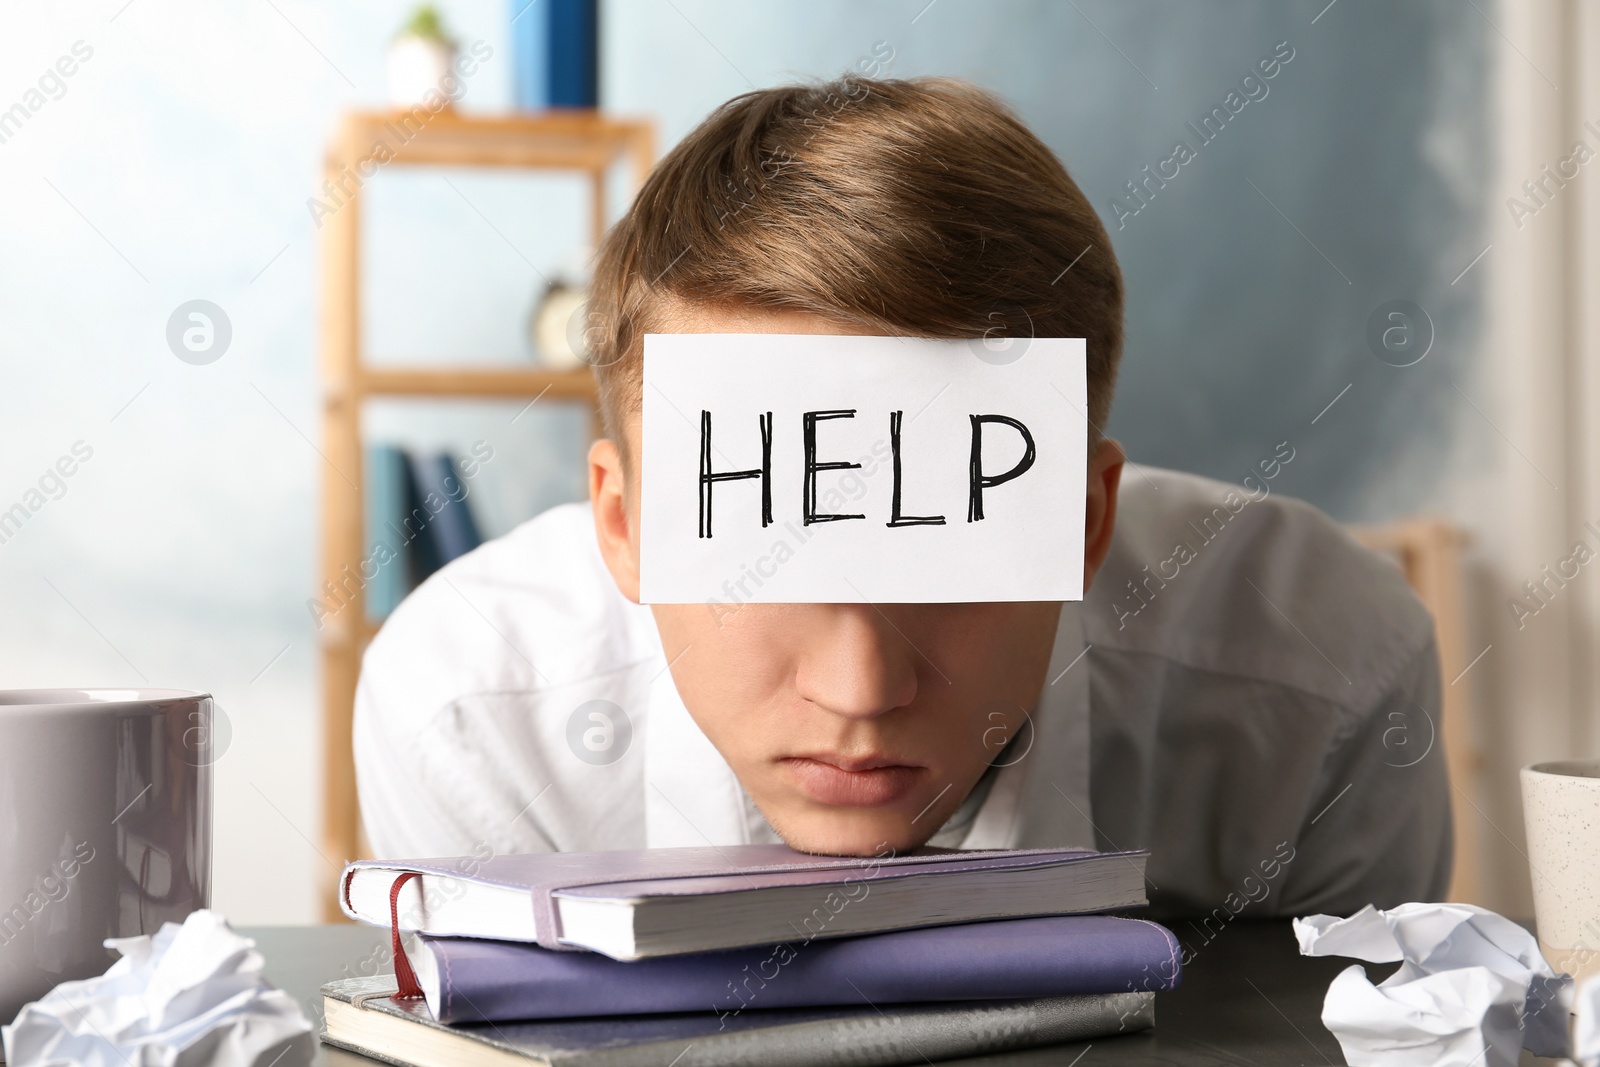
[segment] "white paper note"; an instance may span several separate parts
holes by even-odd
[[[646,603],[1063,601],[1081,599],[1088,422],[1084,340],[1034,338],[998,358],[979,342],[860,336],[739,334],[652,334],[645,337],[642,447],[641,600]]]

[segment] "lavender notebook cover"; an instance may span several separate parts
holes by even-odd
[[[348,883],[357,870],[415,871],[467,881],[529,890],[540,945],[550,950],[573,951],[573,946],[563,945],[554,895],[563,891],[581,892],[585,887],[647,882],[652,893],[671,891],[661,881],[694,877],[690,893],[731,892],[756,888],[838,881],[872,881],[934,872],[1012,869],[1091,859],[1105,854],[1082,849],[968,850],[925,848],[909,854],[883,857],[825,857],[797,852],[782,844],[496,855],[484,860],[468,857],[410,860],[366,860],[347,865],[341,877],[340,905],[351,918],[361,920],[349,902]],[[1134,851],[1120,854],[1141,865],[1148,853]]]
[[[1177,986],[1181,969],[1178,941],[1168,930],[1150,921],[1104,916],[1067,916],[996,921],[901,931],[868,936],[623,962],[593,953],[554,952],[529,944],[420,935],[408,940],[408,957],[438,975],[437,998],[430,989],[430,1006],[439,1021],[445,1024],[681,1012],[738,1013],[742,1010],[1048,997],[1167,990]]]

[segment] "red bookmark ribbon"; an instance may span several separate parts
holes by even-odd
[[[391,885],[390,895],[391,925],[393,968],[398,988],[391,1000],[411,1000],[424,999],[424,993],[403,948],[398,920],[398,898],[401,888],[410,880],[420,878],[420,872],[411,871],[400,874]]]

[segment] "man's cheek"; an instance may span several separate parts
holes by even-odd
[[[690,717],[741,777],[746,769],[771,758],[769,751],[781,743],[778,738],[783,723],[772,721],[764,709],[781,703],[786,686],[781,665],[785,658],[771,640],[770,605],[749,605],[716,625],[704,605],[655,605],[665,658]]]
[[[1015,700],[1000,699],[980,702],[971,718],[968,732],[975,738],[974,756],[986,764],[1001,759],[1008,749],[1026,729],[1028,718],[1026,710]]]

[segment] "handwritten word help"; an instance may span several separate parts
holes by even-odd
[[[1021,357],[1001,364],[977,358],[965,341],[821,335],[673,334],[645,337],[642,467],[641,599],[648,603],[707,602],[752,560],[781,558],[748,599],[758,602],[938,602],[1081,599],[1087,431],[1084,341],[1034,338]],[[887,454],[886,477],[863,478],[862,456]],[[798,530],[806,552],[779,551]]]

